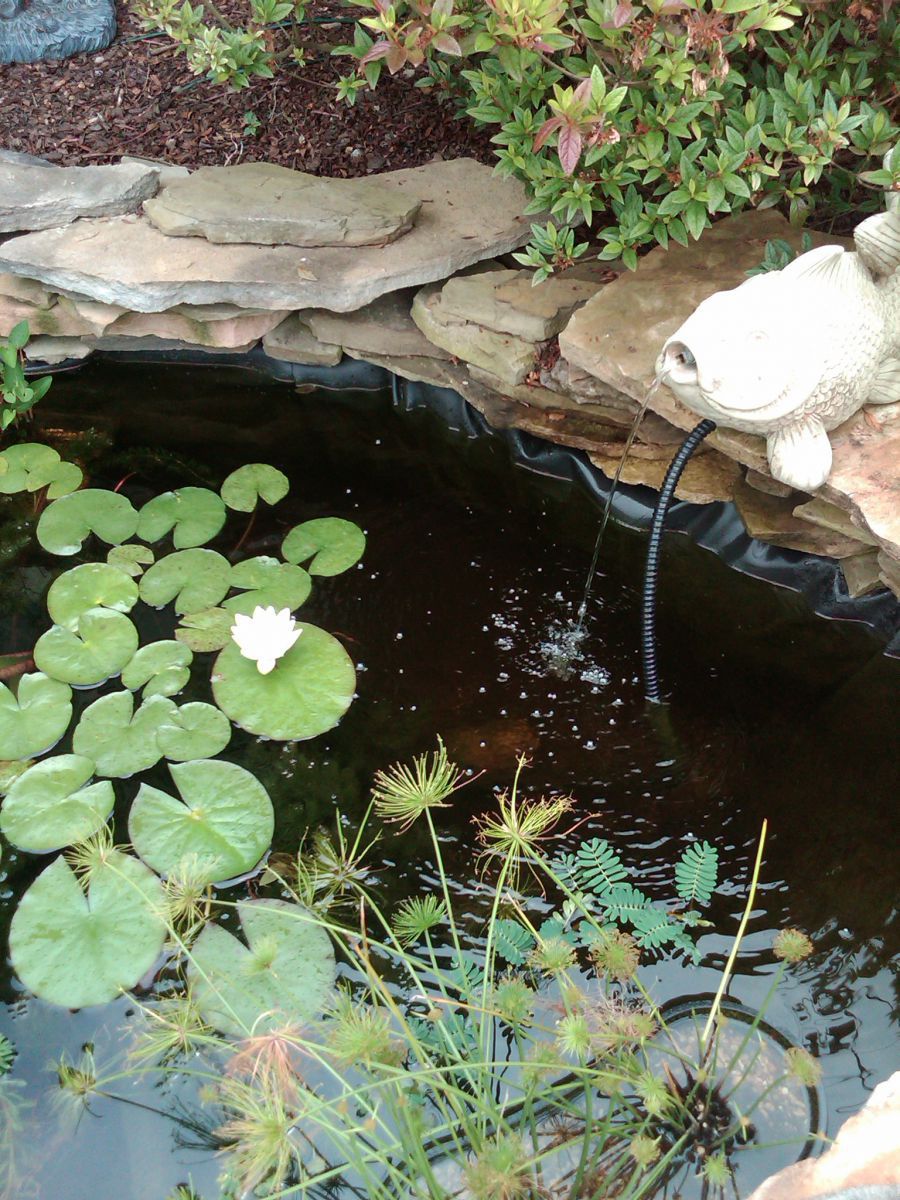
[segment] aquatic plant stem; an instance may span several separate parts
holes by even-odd
[[[711,1031],[717,1020],[722,1001],[730,979],[742,939],[748,923],[755,899],[765,844],[767,829],[767,819],[763,819],[753,872],[746,904],[737,933],[701,1037],[701,1050],[705,1059],[708,1051],[708,1039]]]

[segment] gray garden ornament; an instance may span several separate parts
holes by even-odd
[[[114,0],[0,0],[0,63],[33,62],[43,59],[62,59],[78,53],[98,51],[109,45],[116,33],[116,16]]]
[[[666,343],[657,364],[660,377],[690,409],[720,425],[766,437],[769,465],[775,479],[808,493],[824,485],[832,465],[832,450],[827,434],[864,405],[900,402],[900,195],[888,193],[888,211],[867,218],[854,231],[855,253],[838,246],[823,246],[803,254],[781,270],[752,277],[733,290],[718,292],[705,300]],[[884,160],[900,157],[898,146]]]

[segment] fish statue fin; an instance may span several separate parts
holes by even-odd
[[[842,246],[828,245],[809,251],[795,259],[774,276],[804,285],[810,285],[816,289],[835,288],[849,295],[862,283],[869,283],[869,278],[857,255],[846,252]]]
[[[774,478],[791,487],[804,492],[814,492],[825,482],[830,472],[832,463],[832,448],[822,421],[817,417],[805,417],[767,435],[767,453],[770,469]]]
[[[900,358],[891,358],[886,360],[881,364],[865,402],[867,404],[887,404],[900,401]]]
[[[889,276],[900,267],[900,211],[889,211],[872,215],[854,229],[854,238],[858,255],[865,265],[876,277]]]

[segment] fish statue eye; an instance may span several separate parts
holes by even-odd
[[[681,366],[690,368],[696,366],[696,359],[690,350],[682,344],[676,354],[676,362]]]

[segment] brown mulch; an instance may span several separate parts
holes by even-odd
[[[164,159],[192,167],[263,160],[330,177],[348,177],[420,165],[438,158],[472,157],[491,163],[490,133],[456,117],[452,103],[414,86],[416,77],[411,71],[382,79],[375,92],[364,91],[353,108],[337,100],[335,86],[339,75],[353,70],[354,59],[331,56],[331,47],[352,40],[351,10],[334,0],[314,0],[306,14],[316,22],[304,27],[305,68],[286,64],[273,79],[258,79],[238,93],[192,75],[181,52],[165,36],[147,37],[124,3],[118,4],[119,36],[106,51],[53,62],[0,66],[0,147],[37,155],[67,166],[105,163],[125,154]],[[246,113],[260,121],[256,134],[247,131]]]

